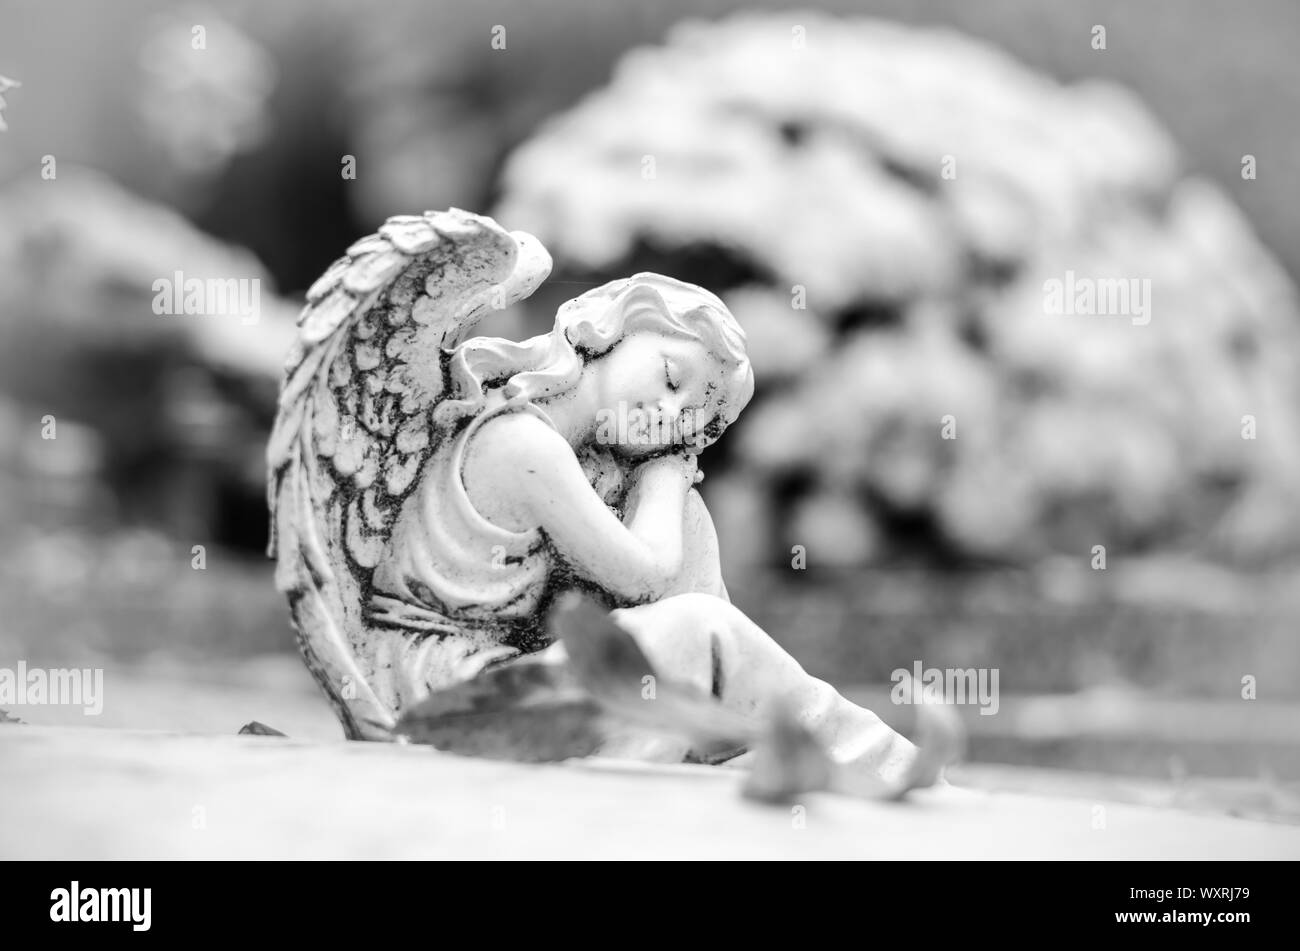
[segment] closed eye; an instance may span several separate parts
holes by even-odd
[[[664,364],[665,372],[665,376],[669,390],[675,393],[679,388],[679,384],[674,380],[672,368],[668,360],[665,359]]]

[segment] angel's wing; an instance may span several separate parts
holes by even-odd
[[[394,714],[373,691],[356,649],[365,635],[361,603],[397,512],[432,450],[436,435],[430,412],[443,396],[447,377],[446,356],[487,312],[527,297],[550,274],[550,256],[530,234],[506,232],[492,219],[456,210],[390,218],[376,233],[353,244],[308,291],[296,342],[289,357],[276,420],[268,447],[268,492],[271,515],[270,555],[277,558],[276,583],[288,596],[299,645],[310,669],[333,703],[350,738],[386,738]]]

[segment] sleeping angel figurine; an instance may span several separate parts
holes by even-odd
[[[526,658],[563,665],[566,644],[550,640],[544,618],[555,599],[574,588],[594,596],[661,674],[713,698],[733,714],[758,720],[773,703],[785,704],[834,762],[888,781],[903,775],[917,756],[917,747],[803,667],[727,598],[713,523],[697,489],[699,455],[737,419],[755,388],[743,330],[720,299],[700,287],[648,272],[595,288],[560,306],[552,331],[521,342],[469,335],[482,316],[528,297],[550,273],[550,256],[530,234],[506,231],[489,218],[454,210],[394,218],[352,246],[308,291],[268,451],[273,554],[305,659],[353,739],[386,739],[403,712],[434,692]]]

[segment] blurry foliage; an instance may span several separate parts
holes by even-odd
[[[1293,287],[1237,209],[1216,187],[1183,171],[1174,144],[1134,96],[1099,81],[1063,86],[966,37],[873,21],[801,16],[809,46],[801,49],[786,17],[755,15],[680,26],[662,47],[635,49],[622,61],[611,83],[547,125],[509,159],[498,218],[537,235],[571,272],[596,280],[650,267],[721,291],[750,337],[760,394],[727,440],[731,466],[705,487],[732,550],[783,562],[795,543],[824,564],[895,561],[914,547],[928,560],[1023,563],[1057,551],[1085,558],[1094,544],[1125,552],[1184,546],[1227,559],[1259,561],[1300,548],[1300,332]],[[1126,318],[1046,314],[1044,282],[1067,274],[1150,281],[1151,321],[1141,327]],[[1259,440],[1241,439],[1246,414],[1259,420]],[[957,438],[941,438],[951,414]]]
[[[144,26],[146,35],[137,55],[146,77],[139,90],[138,110],[149,140],[160,147],[181,174],[203,176],[223,168],[237,153],[250,151],[272,132],[267,103],[277,78],[274,61],[262,46],[211,7],[191,7],[164,11]]]
[[[260,545],[265,534],[263,457],[283,356],[289,347],[297,306],[278,298],[266,270],[250,253],[214,241],[171,210],[136,197],[101,174],[64,165],[54,188],[43,182],[15,184],[0,192],[0,271],[12,277],[0,286],[0,367],[6,402],[0,404],[0,475],[12,488],[0,510],[0,524],[58,524],[104,529],[126,522],[164,527],[183,538],[206,543],[224,540]],[[178,271],[186,278],[260,280],[259,313],[255,322],[227,314],[156,314],[154,281],[174,281]]]

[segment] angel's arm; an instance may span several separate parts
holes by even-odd
[[[713,595],[729,601],[729,596],[722,578],[719,541],[712,519],[699,492],[692,488],[688,493],[685,501],[683,533],[683,570],[677,582],[667,594],[692,593],[703,593]]]
[[[489,422],[479,433],[467,463],[466,482],[487,481],[505,510],[520,524],[539,525],[571,570],[622,600],[635,603],[657,600],[669,593],[682,574],[684,559],[683,532],[687,493],[694,481],[694,467],[679,457],[661,457],[641,465],[629,504],[629,518],[622,523],[597,495],[568,443],[557,432],[526,414],[513,414]]]

